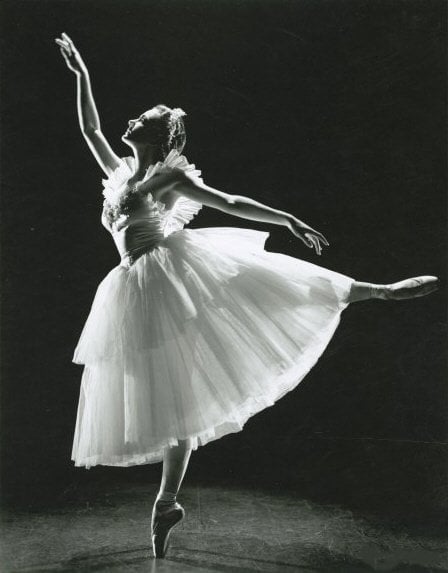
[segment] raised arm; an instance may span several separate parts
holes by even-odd
[[[99,117],[92,92],[89,74],[80,54],[67,34],[62,33],[61,38],[58,38],[54,41],[60,46],[60,50],[69,69],[75,73],[77,78],[77,106],[79,122],[82,133],[93,154],[104,172],[108,175],[118,166],[120,162],[119,158],[113,151],[101,130]]]
[[[202,204],[219,210],[231,215],[247,219],[286,226],[294,235],[298,237],[310,248],[315,248],[317,255],[321,254],[322,247],[321,243],[328,246],[328,242],[323,235],[289,213],[270,207],[245,196],[228,194],[208,186],[191,178],[184,172],[179,172],[173,181],[172,188],[176,192]]]

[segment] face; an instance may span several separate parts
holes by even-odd
[[[128,128],[122,136],[122,140],[126,143],[131,144],[151,144],[153,140],[155,145],[156,143],[157,130],[156,129],[160,115],[157,110],[148,110],[136,119],[132,119],[128,121]]]

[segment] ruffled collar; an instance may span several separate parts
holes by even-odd
[[[177,150],[173,149],[169,153],[165,159],[149,166],[142,180],[133,185],[128,185],[128,181],[135,174],[135,158],[132,156],[122,158],[118,167],[111,173],[107,179],[103,179],[104,214],[109,223],[116,221],[121,217],[127,216],[142,199],[142,195],[140,191],[141,184],[151,178],[156,174],[168,169],[179,169],[189,173],[189,175],[201,181],[201,172],[196,169],[195,165],[188,162],[185,156],[180,154]],[[150,192],[146,192],[146,200],[155,205],[160,213],[165,212],[165,206],[162,202],[154,200]]]
[[[104,188],[103,195],[109,206],[116,207],[123,202],[124,196],[135,192],[140,184],[146,181],[156,173],[165,168],[177,168],[186,171],[195,171],[199,177],[201,173],[196,170],[194,164],[189,164],[185,156],[179,154],[178,150],[172,149],[165,159],[149,166],[143,179],[135,185],[131,186],[126,185],[135,172],[135,158],[132,156],[122,158],[118,167],[110,174],[108,178],[102,180]]]

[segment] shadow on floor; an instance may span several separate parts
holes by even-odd
[[[173,532],[168,559],[154,561],[150,546],[150,513],[157,486],[127,485],[111,486],[96,494],[76,491],[77,496],[56,507],[11,511],[5,512],[3,519],[3,572],[8,573],[31,573],[85,571],[175,572],[220,572],[225,573],[262,571],[275,573],[284,571],[360,573],[367,571],[389,571],[407,573],[438,572],[448,571],[448,542],[441,531],[423,535],[384,521],[334,506],[312,503],[291,494],[277,494],[260,490],[200,486],[183,488],[181,498],[187,512],[186,520]]]

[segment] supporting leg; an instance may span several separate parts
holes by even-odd
[[[168,541],[171,529],[183,519],[185,512],[181,505],[175,500],[184,477],[188,464],[192,450],[191,445],[189,440],[179,441],[177,446],[166,448],[164,453],[162,477],[160,489],[153,508],[151,525],[154,556],[158,558],[164,558],[168,547]]]
[[[176,496],[179,490],[187,468],[191,453],[191,446],[189,440],[179,441],[179,445],[165,449],[164,456],[162,477],[161,484],[158,496],[158,500],[164,496],[169,497],[165,494],[171,494]]]
[[[401,300],[425,296],[433,292],[438,289],[438,278],[433,276],[423,276],[419,277],[411,278],[391,284],[378,284],[356,281],[352,285],[348,298],[349,303],[370,299],[397,300]]]

